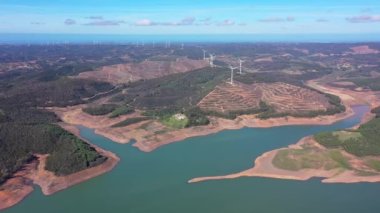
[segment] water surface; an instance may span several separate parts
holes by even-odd
[[[379,197],[380,193],[380,184],[375,183],[343,184],[323,184],[317,179],[306,181],[296,181],[250,177],[231,180],[224,180],[187,184],[188,179],[200,176],[222,175],[237,172],[251,167],[255,158],[267,151],[286,146],[295,143],[302,137],[319,132],[346,128],[356,125],[368,108],[363,106],[355,107],[356,116],[350,118],[332,125],[324,126],[294,126],[267,128],[246,128],[238,130],[230,130],[206,136],[192,138],[162,147],[150,153],[144,153],[129,145],[117,144],[101,136],[94,134],[93,130],[81,127],[81,135],[93,143],[117,154],[121,160],[114,170],[108,173],[50,196],[44,196],[38,188],[20,204],[5,211],[7,213],[22,213],[26,212],[47,213],[81,213],[85,212],[98,213],[116,213],[120,212],[127,213],[243,213],[261,212],[270,213],[276,212],[287,213],[305,212],[310,213],[333,212],[358,213],[375,213],[380,209]]]

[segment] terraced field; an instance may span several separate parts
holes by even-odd
[[[256,84],[257,88],[258,86],[263,93],[262,100],[274,108],[276,112],[283,113],[296,113],[312,111],[327,110],[330,106],[328,99],[324,95],[312,90],[284,83],[276,83],[266,84]]]
[[[241,84],[241,83],[233,85],[226,83],[218,86],[210,93],[199,102],[198,105],[201,109],[205,111],[209,111],[221,113],[226,113],[234,111],[245,111],[254,109],[258,109],[261,97],[261,92],[258,87],[252,87],[248,85]]]
[[[260,102],[262,101],[273,108],[278,113],[302,113],[312,111],[317,111],[321,110],[323,111],[330,107],[329,101],[324,95],[312,90],[284,83],[260,83],[249,85],[239,83],[232,85],[225,83],[218,86],[198,103],[198,105],[202,110],[223,113],[238,111],[246,111],[260,108]]]

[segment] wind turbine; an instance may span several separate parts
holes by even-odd
[[[209,57],[210,68],[211,66],[212,68],[215,67],[214,63],[215,55],[210,54]]]
[[[239,74],[242,74],[242,63],[244,62],[246,61],[244,61],[239,58]]]
[[[238,68],[236,67],[232,67],[230,64],[231,75],[230,84],[233,85],[234,83],[233,82],[233,78],[234,70]]]
[[[203,53],[203,60],[206,60],[206,50],[202,49]]]
[[[181,48],[183,51],[184,47],[184,43],[181,44]]]

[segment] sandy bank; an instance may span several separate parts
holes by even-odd
[[[192,179],[187,182],[192,183],[213,180],[230,179],[242,177],[260,177],[286,179],[297,180],[307,180],[314,177],[318,177],[323,178],[322,182],[327,183],[345,183],[368,182],[380,182],[380,174],[377,172],[372,170],[365,165],[364,159],[351,155],[341,150],[341,152],[349,161],[353,169],[343,169],[341,168],[328,170],[320,169],[304,169],[297,171],[286,170],[275,167],[272,162],[274,158],[280,150],[289,149],[303,149],[302,146],[306,144],[320,150],[325,150],[325,148],[321,146],[311,137],[305,137],[295,144],[288,147],[267,152],[256,159],[253,167],[247,170],[229,175],[206,177],[200,177]],[[338,88],[322,85],[316,81],[308,81],[307,85],[317,90],[339,96],[346,107],[350,107],[346,114],[352,113],[351,105],[366,104],[373,108],[380,105],[380,93],[371,91],[354,91],[343,88]],[[363,116],[360,124],[364,123],[372,119],[374,115],[369,112]],[[364,173],[370,174],[372,175],[363,175]],[[322,121],[318,124],[326,123]],[[357,171],[362,171],[362,175]],[[356,125],[355,129],[360,125]],[[334,120],[333,118],[328,121]]]
[[[274,158],[280,150],[288,149],[286,147],[281,149],[274,150],[265,153],[256,159],[252,168],[244,171],[232,174],[220,176],[202,177],[194,178],[188,181],[188,183],[193,183],[214,180],[231,179],[243,177],[258,177],[271,178],[295,180],[305,181],[316,177],[323,178],[322,183],[346,183],[369,182],[380,182],[380,173],[374,173],[371,175],[361,175],[356,171],[359,169],[363,169],[363,162],[357,157],[344,152],[344,156],[348,158],[353,168],[349,170],[347,169],[339,168],[327,170],[321,169],[305,169],[294,171],[280,169],[274,166],[272,162]],[[326,149],[318,144],[310,137],[305,137],[296,144],[294,145],[290,145],[289,148],[296,149],[302,149],[303,144],[313,145],[320,149]]]
[[[112,125],[128,118],[142,116],[138,113],[122,116],[118,118],[111,119],[106,116],[92,116],[87,114],[82,111],[82,106],[78,106],[63,108],[51,108],[65,123],[75,125],[82,125],[86,127],[95,129],[95,132],[112,140],[119,143],[127,143],[133,139],[137,142],[132,145],[143,151],[148,152],[167,144],[183,140],[191,137],[207,135],[225,130],[238,129],[246,127],[255,127],[264,128],[277,126],[294,125],[328,125],[350,117],[354,114],[352,108],[350,107],[352,103],[358,104],[366,103],[363,101],[355,101],[355,98],[345,94],[339,94],[344,96],[343,102],[347,108],[346,112],[329,116],[320,116],[312,118],[301,118],[288,116],[279,118],[274,118],[263,120],[259,119],[254,115],[244,115],[240,116],[234,120],[223,119],[223,118],[210,117],[210,123],[208,126],[194,127],[182,129],[171,129],[154,120],[142,122],[124,127],[115,128],[111,128]]]
[[[33,181],[25,177],[29,174],[30,170],[35,168],[37,163],[38,162],[33,163],[25,166],[24,169],[14,174],[14,177],[6,181],[0,188],[0,210],[11,207],[12,206],[20,202],[28,195],[33,191]]]
[[[13,206],[24,199],[29,194],[33,191],[33,184],[37,185],[41,187],[43,194],[50,195],[74,185],[105,173],[113,169],[117,165],[119,158],[111,152],[102,149],[96,146],[92,145],[99,153],[108,158],[105,162],[97,166],[66,176],[56,176],[52,172],[45,170],[45,166],[47,155],[37,155],[37,159],[29,164],[25,165],[23,169],[15,174],[14,177],[8,180],[0,187],[0,210]],[[74,134],[79,135],[79,131],[73,126],[63,125],[63,127]]]
[[[104,116],[94,116],[86,115],[80,108],[75,108],[65,111],[61,109],[58,114],[65,123],[84,126],[95,129],[95,132],[112,140],[119,143],[127,143],[131,140],[135,140],[137,142],[132,145],[143,151],[148,152],[152,151],[157,148],[164,145],[183,140],[187,138],[207,135],[219,132],[223,130],[240,129],[246,127],[259,127],[263,128],[288,125],[328,125],[340,121],[353,115],[353,111],[351,107],[348,107],[346,112],[330,116],[320,116],[313,118],[301,118],[291,117],[275,118],[264,120],[259,119],[254,115],[244,115],[240,116],[234,120],[223,119],[223,118],[210,117],[210,123],[208,126],[194,127],[182,129],[170,129],[156,121],[145,121],[124,127],[116,128],[109,127],[112,125],[126,118],[127,117],[119,118],[114,120]],[[129,115],[129,117],[133,117],[135,115]]]

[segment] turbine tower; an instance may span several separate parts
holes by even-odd
[[[216,56],[211,54],[210,53],[209,58],[210,67],[213,68],[215,67],[214,63],[215,57]]]
[[[242,74],[242,63],[244,62],[246,61],[244,61],[239,58],[239,74]]]
[[[203,60],[206,60],[206,50],[202,49],[203,53]]]
[[[234,70],[238,68],[236,67],[232,67],[230,64],[231,75],[230,84],[233,85],[234,83],[233,82],[233,78]]]

